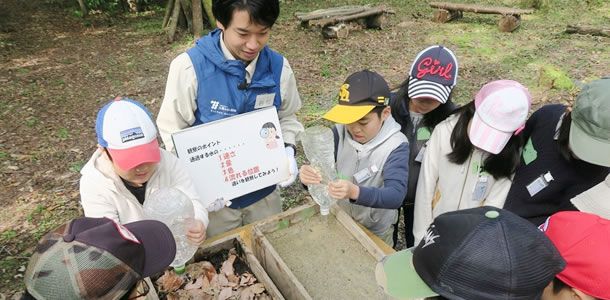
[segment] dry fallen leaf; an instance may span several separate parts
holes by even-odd
[[[226,261],[223,262],[221,268],[219,272],[225,274],[228,278],[230,275],[234,275],[234,269],[233,265],[237,257],[233,248],[229,252],[229,256]]]
[[[206,293],[203,290],[199,289],[193,289],[188,291],[188,299],[201,299],[210,300],[214,299],[214,296]]]
[[[253,285],[248,288],[251,288],[255,294],[260,294],[264,292],[265,290],[265,288],[263,284],[261,283],[257,283]]]
[[[218,300],[225,300],[230,298],[233,294],[232,288],[228,287],[224,288],[223,288],[218,296]]]
[[[267,295],[269,294],[263,293],[255,296],[255,300],[272,300],[271,296]]]
[[[180,300],[180,298],[177,292],[171,292],[166,295],[166,299],[169,300]]]
[[[253,300],[255,296],[255,294],[250,286],[241,290],[239,297],[240,300]]]
[[[231,275],[227,275],[227,277],[228,281],[237,285],[239,282],[239,277],[234,274],[229,274]]]
[[[204,276],[203,279],[202,285],[202,289],[205,289],[210,287],[211,286],[210,282],[207,277]]]
[[[201,276],[197,278],[192,282],[187,283],[184,288],[184,290],[189,290],[198,289],[200,290],[203,286],[204,278],[205,278],[202,274]]]
[[[161,292],[172,292],[177,290],[181,287],[184,282],[183,278],[172,271],[166,270],[165,272],[156,282],[159,288],[160,293]]]
[[[225,275],[221,273],[222,274],[218,274],[217,279],[217,285],[220,287],[224,287],[229,285],[229,282]]]
[[[242,286],[248,286],[253,284],[256,280],[256,279],[252,274],[248,272],[245,272],[241,275],[239,285]]]
[[[186,266],[186,273],[190,274],[191,278],[196,278],[202,275],[204,275],[208,277],[208,281],[209,279],[210,281],[213,276],[212,274],[216,274],[216,270],[212,264],[208,261],[200,261],[202,262],[198,262],[190,264]]]

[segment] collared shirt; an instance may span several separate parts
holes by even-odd
[[[251,82],[252,78],[256,68],[256,66],[260,53],[256,55],[256,56],[246,67],[245,69],[246,73],[246,82],[249,83]],[[221,49],[226,60],[237,60],[232,54],[228,48],[227,48],[223,38],[223,33],[221,33],[220,38],[220,43]]]
[[[188,54],[184,52],[176,57],[171,63],[167,80],[164,98],[156,121],[158,126],[160,135],[168,151],[173,151],[173,142],[170,134],[191,126],[197,120],[194,113],[197,108],[196,104],[198,84],[194,66]],[[290,144],[296,144],[296,136],[303,131],[303,127],[296,117],[296,113],[301,107],[301,100],[298,92],[294,73],[286,58],[284,58],[282,72],[280,79],[280,90],[282,102],[278,114],[284,142]],[[255,71],[258,55],[246,68],[246,79],[249,83]],[[233,55],[229,52],[221,37],[220,44],[225,59],[234,59]]]

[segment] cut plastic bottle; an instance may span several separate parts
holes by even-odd
[[[320,207],[320,215],[329,215],[330,207],[335,200],[329,196],[327,187],[328,183],[336,179],[336,170],[335,170],[333,134],[331,129],[323,126],[314,126],[306,129],[303,134],[301,140],[305,154],[310,163],[322,176],[322,180],[320,184],[313,184],[308,186],[308,190],[313,199]]]
[[[169,227],[173,235],[176,242],[176,255],[173,262],[170,265],[178,272],[183,269],[186,262],[191,259],[198,248],[198,245],[191,243],[187,238],[186,234],[188,229],[194,220],[194,208],[189,197],[179,190],[174,188],[162,188],[152,193],[144,202],[144,213],[146,218],[161,221]]]

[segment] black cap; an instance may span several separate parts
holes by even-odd
[[[549,239],[537,228],[527,221],[508,211],[493,207],[480,207],[446,213],[438,216],[430,226],[425,236],[415,248],[402,251],[387,257],[379,265],[377,271],[378,282],[382,285],[387,293],[398,298],[410,298],[412,293],[421,291],[406,290],[400,285],[414,285],[413,282],[403,282],[420,280],[435,293],[450,299],[537,299],[544,289],[565,266],[565,262]]]
[[[337,123],[344,124],[349,124],[359,120],[371,111],[374,107],[381,106],[388,106],[391,92],[387,83],[383,77],[374,71],[364,70],[352,74],[346,80],[340,89],[338,97],[338,104],[325,114],[324,118]]]

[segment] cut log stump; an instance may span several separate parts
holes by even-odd
[[[444,23],[448,22],[452,20],[458,19],[462,17],[462,13],[463,12],[454,10],[438,9],[437,11],[436,9],[433,19],[433,21],[437,23]]]
[[[349,28],[346,24],[342,23],[339,24],[330,26],[327,26],[322,29],[322,33],[323,37],[327,39],[342,38],[346,38],[349,34]]]
[[[510,15],[505,15],[500,18],[500,19],[498,24],[501,32],[511,32],[515,30],[516,28],[520,26],[520,16]]]

